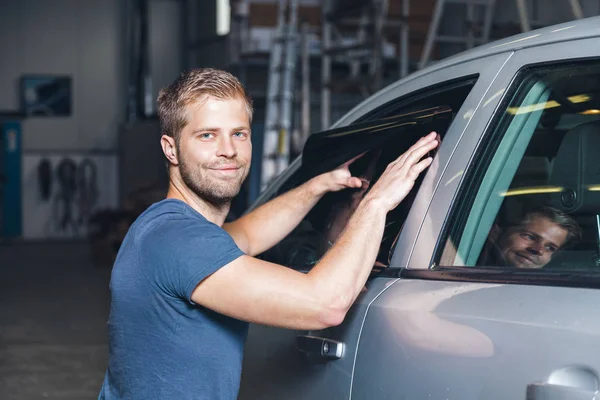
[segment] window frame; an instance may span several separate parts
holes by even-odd
[[[509,284],[554,286],[588,288],[600,288],[600,274],[577,270],[571,271],[543,270],[506,270],[495,268],[438,266],[448,236],[449,225],[456,223],[457,205],[466,199],[458,193],[464,193],[464,189],[470,187],[468,176],[483,165],[479,162],[474,162],[485,147],[485,141],[497,127],[499,115],[511,99],[517,87],[519,73],[525,69],[547,66],[558,66],[577,63],[578,66],[588,62],[600,62],[600,49],[589,47],[597,42],[597,38],[585,38],[531,48],[527,53],[518,50],[500,74],[491,89],[491,93],[503,92],[494,102],[487,97],[483,100],[494,109],[486,120],[482,114],[478,125],[486,127],[478,132],[471,129],[464,136],[468,143],[463,142],[461,152],[463,156],[452,160],[444,179],[449,187],[444,193],[436,193],[433,205],[448,204],[443,210],[445,215],[437,227],[438,231],[434,229],[426,234],[420,233],[416,242],[422,242],[430,238],[434,239],[433,244],[427,244],[411,254],[407,269],[399,271],[383,271],[381,276],[411,279],[489,283],[493,284],[504,283]],[[450,185],[448,180],[457,170],[461,171],[460,178]],[[556,59],[556,54],[562,54],[563,58]],[[502,140],[504,132],[495,139]],[[447,198],[441,201],[441,197]]]
[[[497,108],[494,116],[484,134],[481,142],[473,156],[473,160],[478,160],[474,166],[469,166],[470,170],[464,175],[464,180],[457,194],[457,206],[452,208],[448,221],[444,224],[440,238],[437,242],[434,252],[434,260],[432,264],[432,269],[439,265],[443,255],[448,238],[456,231],[461,231],[463,236],[470,212],[460,212],[468,207],[471,212],[475,206],[475,202],[480,193],[481,185],[497,155],[499,147],[506,135],[507,130],[516,118],[506,118],[503,112],[513,101],[515,95],[525,98],[529,91],[521,91],[522,86],[527,85],[529,81],[535,80],[535,73],[520,77],[528,74],[533,69],[545,68],[541,66],[525,66],[517,72],[510,85],[511,89],[507,92]],[[506,162],[496,168],[504,170],[506,166]],[[494,190],[488,190],[488,201]],[[496,186],[498,181],[489,184]],[[475,243],[471,242],[468,246],[472,247]],[[490,160],[487,163],[480,160]],[[475,227],[479,234],[479,227]],[[451,267],[460,267],[456,264]],[[483,210],[480,216],[484,216]],[[462,268],[467,267],[461,264]],[[514,149],[514,144],[510,149]],[[498,175],[502,174],[499,170]]]
[[[372,111],[358,118],[353,123],[314,134],[326,138],[330,135],[334,137],[344,136],[344,131],[353,131],[357,126],[362,131],[369,130],[368,126],[380,124],[384,121],[401,121],[415,119],[419,125],[422,117],[437,119],[437,115],[446,115],[449,109],[444,107],[446,103],[441,101],[442,106],[425,105],[424,108],[414,106],[428,98],[430,103],[435,103],[435,97],[441,94],[459,90],[468,91],[458,110],[453,110],[453,113],[457,113],[471,93],[479,78],[479,74],[470,74],[426,87],[402,97],[395,99],[376,108]],[[305,182],[308,178],[303,173],[303,168],[299,165],[289,177],[271,195],[271,199]],[[303,272],[311,268],[291,265],[287,267]],[[395,247],[392,243],[389,252],[388,261],[391,257]],[[453,123],[453,119],[448,125],[447,132]],[[279,261],[266,258],[267,261],[274,262]],[[356,155],[349,153],[348,159]],[[305,156],[304,151],[299,158]],[[398,156],[402,153],[399,148]],[[361,153],[363,149],[355,151]],[[402,231],[401,227],[399,231],[398,236]],[[311,170],[316,169],[311,166]]]
[[[540,276],[542,281],[554,282],[553,277],[567,275],[571,277],[580,276],[588,278],[591,273],[559,270],[543,270],[527,271],[523,276],[522,271],[512,268],[506,268],[479,266],[459,265],[449,265],[441,264],[448,240],[456,232],[460,232],[461,243],[457,244],[460,249],[469,216],[472,212],[477,197],[480,193],[481,185],[491,166],[506,135],[507,127],[511,125],[517,116],[507,119],[504,111],[514,102],[515,96],[523,98],[529,94],[529,90],[540,81],[539,71],[566,69],[570,66],[579,68],[592,63],[596,64],[600,63],[600,58],[578,60],[566,60],[559,62],[548,62],[525,65],[518,70],[510,84],[510,89],[499,104],[494,115],[482,137],[481,142],[471,159],[478,160],[474,165],[469,165],[470,170],[466,173],[456,196],[457,201],[450,211],[434,250],[431,270],[448,272],[460,269],[467,271],[490,271],[494,274],[499,273],[499,269],[504,271],[504,275],[516,274],[525,278],[529,282],[528,277]],[[530,88],[523,91],[522,87],[528,84],[533,83]],[[531,140],[531,135],[523,151],[524,153]],[[506,162],[497,168],[506,169]],[[523,157],[515,167],[515,171],[519,167]],[[474,246],[472,241],[468,246]],[[514,144],[510,151],[514,151]],[[492,183],[495,187],[497,182]]]
[[[483,140],[489,133],[489,128],[498,111],[499,105],[507,97],[507,93],[513,88],[514,79],[522,68],[544,64],[552,64],[565,62],[596,61],[600,60],[600,50],[597,45],[598,37],[585,37],[532,46],[524,50],[517,49],[512,52],[500,70],[495,72],[495,78],[489,88],[481,97],[482,104],[475,112],[475,117],[464,133],[440,180],[441,184],[436,190],[425,214],[412,248],[402,259],[407,259],[405,267],[415,272],[425,270],[431,271],[437,280],[445,280],[448,275],[437,266],[438,243],[445,245],[445,237],[442,241],[442,233],[450,219],[454,220],[454,215],[458,201],[457,193],[464,185],[465,177],[477,164],[473,160]],[[468,272],[474,269],[461,268],[460,274],[466,282]],[[485,282],[481,275],[478,281]]]

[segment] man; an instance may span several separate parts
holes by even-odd
[[[489,243],[488,254],[482,258],[478,264],[505,266],[510,266],[518,268],[536,269],[543,268],[552,258],[555,253],[568,244],[580,239],[582,234],[581,229],[575,220],[567,214],[557,209],[550,207],[542,207],[528,212],[520,223],[509,227],[502,232],[495,225],[488,238]]]
[[[112,304],[108,325],[110,354],[108,369],[100,395],[100,399],[235,399],[238,391],[243,347],[249,322],[303,330],[322,329],[340,324],[364,285],[375,260],[387,212],[398,205],[411,189],[417,176],[431,164],[431,158],[422,158],[438,145],[433,133],[421,139],[390,165],[360,203],[337,242],[307,275],[254,257],[279,242],[297,225],[325,193],[362,186],[360,179],[351,176],[348,163],[330,172],[318,176],[231,223],[224,224],[232,199],[238,192],[250,169],[252,105],[239,80],[226,72],[210,69],[200,69],[185,73],[159,94],[158,107],[162,132],[161,145],[168,163],[170,183],[167,199],[155,204],[142,214],[131,227],[121,247],[113,268],[111,283]]]

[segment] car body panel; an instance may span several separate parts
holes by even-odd
[[[548,384],[552,375],[564,370],[569,380],[591,400],[597,387],[597,375],[600,370],[600,352],[597,345],[600,338],[600,315],[595,310],[600,301],[600,292],[594,289],[564,288],[537,286],[452,282],[400,279],[377,299],[376,304],[370,307],[361,336],[353,382],[352,400],[373,399],[525,399],[528,384]],[[570,399],[578,397],[572,396],[559,398]],[[586,387],[585,379],[591,382]]]

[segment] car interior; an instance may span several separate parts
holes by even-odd
[[[507,227],[518,223],[527,211],[543,206],[550,206],[567,213],[577,221],[583,231],[582,239],[559,250],[543,270],[600,269],[600,74],[589,66],[578,69],[567,68],[549,74],[539,81],[538,99],[532,102],[522,101],[521,105],[507,108],[507,114],[514,114],[513,121],[505,130],[505,136],[511,135],[511,127],[520,115],[529,120],[519,125],[519,136],[528,140],[528,124],[535,123],[529,142],[523,149],[515,149],[522,145],[515,140],[513,149],[506,159],[506,164],[517,165],[518,155],[523,153],[514,175],[506,171],[498,176],[498,181],[508,178],[512,180],[504,192],[500,183],[500,205],[492,226]],[[481,225],[490,230],[490,223],[482,216]],[[493,208],[485,212],[494,219]],[[465,265],[474,265],[472,256]],[[536,91],[535,85],[528,95]],[[489,202],[497,201],[491,196]]]

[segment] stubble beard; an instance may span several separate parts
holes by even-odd
[[[233,199],[239,192],[242,184],[248,173],[248,169],[241,165],[242,174],[239,178],[223,179],[213,178],[206,173],[211,166],[202,164],[193,167],[184,159],[180,159],[179,169],[182,180],[191,191],[197,196],[218,208],[228,207]]]

